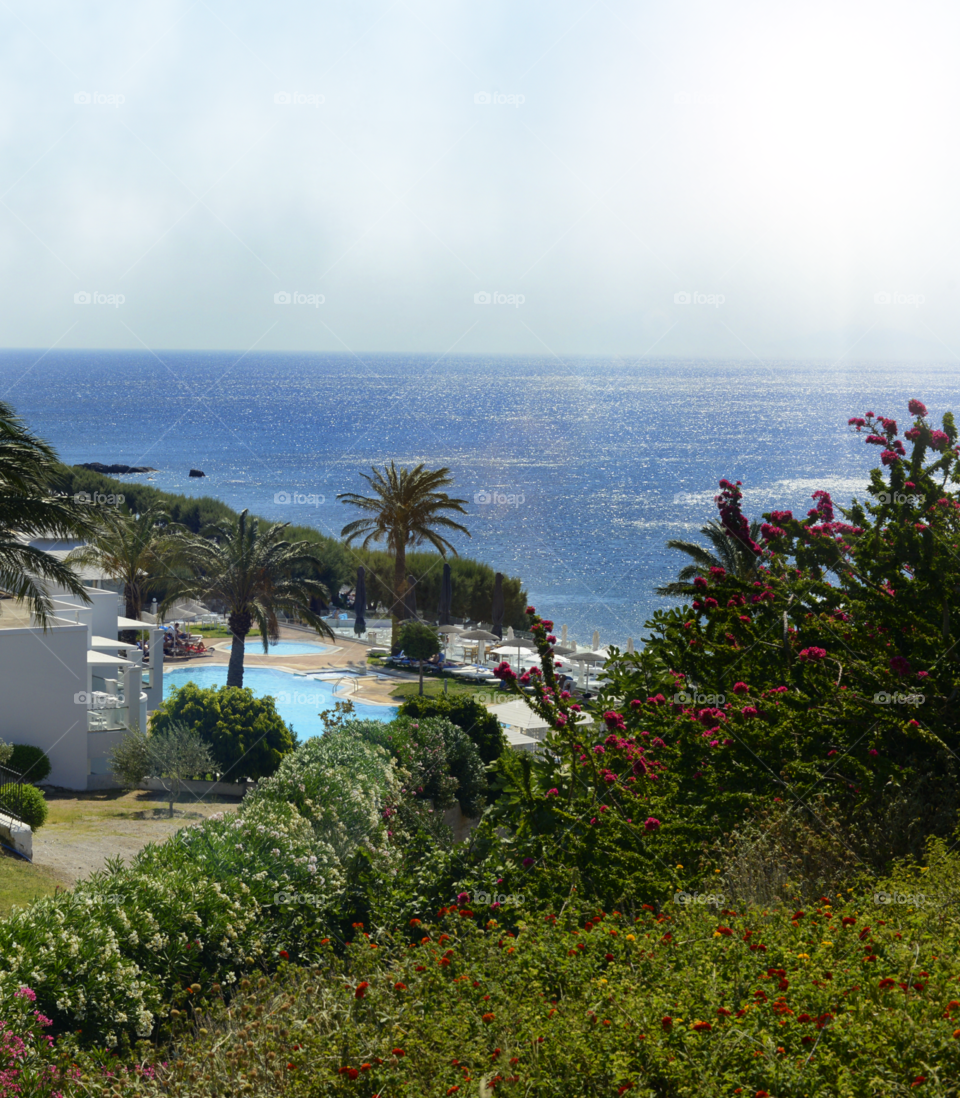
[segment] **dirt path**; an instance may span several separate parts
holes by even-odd
[[[239,802],[209,803],[183,802],[176,805],[174,818],[169,820],[167,806],[152,793],[107,791],[82,794],[50,791],[47,796],[50,811],[47,823],[34,836],[33,845],[34,865],[48,869],[69,885],[105,867],[107,860],[120,856],[127,863],[146,843],[164,841],[181,828],[217,812],[233,812]]]

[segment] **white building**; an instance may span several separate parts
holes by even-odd
[[[117,592],[88,586],[89,605],[66,591],[51,591],[54,615],[44,631],[22,604],[10,599],[0,600],[0,739],[7,743],[29,744],[42,748],[52,762],[48,783],[77,791],[117,786],[109,771],[109,755],[128,730],[134,727],[146,730],[147,716],[161,703],[163,691],[163,632],[157,627],[121,617]],[[148,629],[149,660],[145,665],[142,650],[119,640],[119,633],[133,628]]]

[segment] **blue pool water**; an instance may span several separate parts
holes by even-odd
[[[269,645],[269,655],[319,655],[331,651],[331,646],[314,643],[287,641],[280,641]],[[262,640],[246,640],[244,650],[256,654],[263,655]]]
[[[276,700],[276,708],[285,721],[291,725],[301,741],[322,735],[324,730],[318,714],[323,710],[332,708],[337,698],[333,695],[338,682],[305,677],[270,668],[256,668],[246,667],[244,673],[244,686],[250,688],[257,697],[272,695]],[[202,688],[222,686],[226,684],[227,666],[214,666],[177,668],[164,673],[164,698],[175,688],[192,681]],[[389,720],[397,714],[397,708],[372,705],[354,701],[357,719]]]

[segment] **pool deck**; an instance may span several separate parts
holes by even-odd
[[[330,651],[313,655],[288,655],[266,656],[261,652],[245,649],[244,668],[261,667],[302,672],[325,671],[346,671],[351,673],[351,679],[335,692],[338,696],[355,698],[359,701],[375,705],[396,706],[397,701],[389,696],[396,681],[416,681],[418,676],[396,673],[383,677],[378,670],[376,675],[366,675],[368,646],[342,637],[331,640],[317,636],[317,643],[329,646]],[[228,665],[230,638],[211,638],[210,643],[216,646],[212,655],[177,659],[164,664],[170,669],[195,665]],[[280,627],[280,640],[308,642],[313,638],[302,631]]]

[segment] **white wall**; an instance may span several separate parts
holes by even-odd
[[[113,639],[117,638],[117,619],[119,611],[119,601],[116,593],[87,587],[86,592],[92,602],[86,606],[77,597],[67,593],[51,592],[58,605],[69,604],[80,610],[82,620],[88,620],[92,627],[92,634]],[[70,613],[63,616],[70,617]]]
[[[52,768],[47,782],[72,789],[86,789],[88,766],[87,712],[85,700],[78,705],[73,695],[87,690],[87,624],[60,624],[44,633],[34,629],[0,629],[0,737],[6,742],[29,744],[42,748],[49,756]]]

